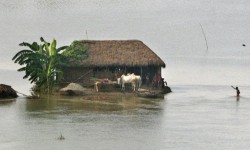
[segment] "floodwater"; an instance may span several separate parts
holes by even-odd
[[[0,129],[0,149],[79,149],[183,149],[188,149],[192,150],[197,149],[248,149],[250,145],[250,122],[249,118],[250,114],[250,94],[242,96],[237,100],[237,97],[232,96],[232,88],[224,86],[199,86],[173,86],[173,93],[166,95],[164,99],[148,99],[122,96],[112,100],[85,100],[80,97],[48,97],[41,100],[26,99],[22,97],[17,98],[15,102],[5,103],[0,103],[0,116],[1,120]],[[244,93],[250,90],[250,87],[242,87]],[[65,139],[63,140],[57,139],[62,135]]]
[[[21,95],[13,102],[6,102],[0,103],[0,149],[8,150],[45,149],[128,149],[198,149],[248,149],[250,145],[250,69],[250,58],[249,43],[250,31],[249,24],[250,4],[248,0],[194,0],[190,1],[184,0],[173,1],[169,0],[70,0],[1,0],[0,5],[0,83],[9,84],[17,91],[29,95],[32,86],[27,79],[22,79],[23,74],[16,71],[20,66],[15,65],[11,59],[22,47],[17,45],[23,41],[31,43],[38,40],[42,36],[48,41],[55,37],[59,46],[68,45],[75,40],[118,40],[137,39],[142,41],[166,62],[166,66],[161,75],[166,79],[173,92],[167,95],[162,99],[147,99],[122,96],[114,99],[98,100],[85,100],[81,97],[58,97],[52,96],[37,100],[27,99]],[[232,89],[230,85],[239,86],[241,97],[235,97],[236,91]],[[208,44],[208,50],[206,45],[200,25],[202,25]],[[64,140],[57,139],[62,135]]]

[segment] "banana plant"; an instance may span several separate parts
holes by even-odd
[[[51,91],[51,89],[55,83],[58,74],[62,74],[60,73],[62,72],[57,69],[59,62],[60,64],[60,58],[63,56],[60,53],[60,52],[68,47],[69,46],[64,46],[57,48],[56,47],[57,43],[55,39],[54,38],[50,44],[47,42],[41,37],[40,39],[44,44],[46,52],[46,54],[48,57],[48,61],[47,65],[46,70],[47,86],[49,91]]]
[[[38,44],[37,42],[33,42],[32,44],[24,42],[18,45],[27,47],[30,49],[25,49],[18,52],[12,59],[15,63],[17,63],[22,66],[18,71],[25,71],[25,74],[23,78],[29,78],[30,83],[34,83],[39,87],[43,87],[45,88],[47,92],[51,92],[54,84],[55,84],[56,80],[56,76],[61,73],[61,72],[57,70],[58,64],[60,64],[60,61],[62,57],[60,53],[60,51],[61,51],[67,48],[69,46],[63,46],[57,49],[55,44],[57,44],[55,39],[52,40],[51,44],[47,42],[41,37],[40,39],[42,43],[43,44]]]
[[[47,60],[44,59],[44,57],[42,54],[43,45],[39,45],[35,42],[32,43],[32,44],[24,42],[19,44],[21,46],[25,46],[29,48],[30,49],[26,49],[22,50],[15,54],[13,58],[11,59],[15,62],[13,63],[17,63],[22,66],[24,66],[17,70],[20,71],[25,71],[24,79],[28,77],[32,84],[34,81],[35,83],[40,79],[39,74],[37,71],[39,68],[40,70],[44,69],[43,62]]]

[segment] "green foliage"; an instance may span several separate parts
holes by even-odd
[[[25,72],[24,79],[28,78],[28,79],[31,83],[35,83],[36,86],[43,89],[44,90],[40,90],[48,93],[51,92],[53,87],[56,82],[56,77],[57,79],[58,75],[63,74],[58,69],[61,61],[63,57],[60,53],[60,51],[64,50],[68,46],[64,46],[57,49],[56,46],[56,40],[52,40],[51,44],[47,42],[41,37],[40,39],[42,43],[40,44],[39,45],[36,41],[31,44],[24,42],[18,45],[23,46],[30,48],[29,49],[25,49],[18,52],[12,59],[15,63],[17,63],[22,66],[18,71],[23,71]]]
[[[88,57],[87,52],[88,48],[89,50],[89,45],[85,45],[82,41],[73,41],[73,42],[62,54],[66,57],[68,61],[72,61],[72,60],[74,61],[83,60],[87,58]]]

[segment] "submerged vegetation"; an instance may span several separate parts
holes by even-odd
[[[3,98],[16,98],[18,96],[16,92],[11,86],[3,84],[0,84],[0,99]]]
[[[64,46],[57,48],[56,47],[57,43],[55,39],[53,39],[51,43],[46,42],[41,36],[40,40],[41,42],[39,45],[36,41],[31,44],[26,42],[24,42],[18,45],[26,47],[26,48],[16,53],[12,60],[22,66],[22,67],[17,70],[20,72],[24,71],[25,72],[24,79],[28,78],[29,81],[37,86],[40,92],[50,93],[52,90],[56,82],[56,79],[63,73],[58,69],[60,64],[63,57],[60,52],[68,47],[69,46]]]

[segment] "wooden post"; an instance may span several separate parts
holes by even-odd
[[[141,85],[143,81],[143,70],[141,66]]]

